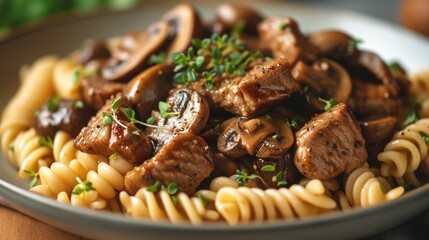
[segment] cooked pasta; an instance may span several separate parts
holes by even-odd
[[[355,38],[342,31],[323,31],[303,34],[294,19],[286,17],[265,17],[253,10],[240,14],[249,9],[229,4],[220,8],[261,22],[246,26],[240,34],[222,19],[214,19],[217,25],[206,28],[194,7],[188,4],[180,4],[145,30],[116,38],[88,42],[83,47],[60,59],[48,55],[21,69],[22,81],[17,92],[4,109],[0,125],[0,139],[3,153],[18,170],[18,178],[32,178],[29,191],[75,207],[116,212],[136,218],[199,225],[206,221],[226,222],[231,225],[300,219],[335,212],[364,208],[401,197],[410,186],[417,187],[426,184],[429,178],[429,73],[411,75],[411,88],[407,83],[409,75],[401,68],[392,70],[376,53],[361,50],[354,42]],[[414,109],[404,99],[420,102],[422,109]],[[181,19],[178,12],[194,17]],[[254,21],[239,18],[237,24]],[[410,110],[410,119],[401,119]],[[403,120],[405,128],[400,129]]]
[[[65,164],[69,164],[73,159],[76,159],[77,155],[77,151],[75,147],[74,149],[73,143],[74,139],[67,133],[63,131],[58,131],[55,135],[54,139],[53,140],[53,145],[52,149],[53,151],[54,159],[56,162],[60,162]]]
[[[33,128],[22,132],[18,135],[14,141],[13,148],[13,157],[10,159],[13,161],[14,165],[18,167],[18,176],[22,178],[28,178],[29,176],[23,171],[26,170],[36,172],[43,166],[49,166],[54,161],[53,156],[52,149],[46,146],[42,146],[39,141],[39,138]]]
[[[383,151],[377,155],[377,159],[381,162],[381,174],[384,176],[388,176],[401,177],[405,174],[409,174],[415,171],[423,161],[426,166],[429,164],[428,155],[428,146],[423,137],[422,134],[429,135],[429,119],[421,119],[396,133],[393,138],[386,146]]]
[[[123,191],[120,194],[120,200],[126,214],[136,217],[148,218],[157,221],[170,221],[173,223],[180,223],[188,221],[195,225],[201,224],[204,219],[213,221],[219,219],[219,214],[214,211],[206,209],[202,200],[197,197],[190,197],[184,193],[177,193],[177,204],[174,203],[171,197],[166,190],[161,190],[157,193],[147,191],[146,188],[141,188],[135,196],[131,196],[127,193]],[[207,192],[202,192],[199,194],[207,194]]]
[[[401,196],[404,192],[404,188],[400,186],[392,189],[388,181],[381,177],[376,177],[367,166],[356,168],[349,176],[348,176],[344,186],[346,196],[349,204],[354,207],[361,207],[365,208],[379,203],[385,201],[393,200]]]
[[[47,56],[39,59],[28,69],[22,80],[19,90],[7,105],[2,114],[0,128],[1,144],[3,153],[7,156],[9,160],[14,159],[10,157],[11,153],[10,147],[17,135],[33,126],[33,120],[35,111],[50,97],[54,95],[54,91],[52,81],[52,74],[53,68],[58,58],[51,56]],[[12,160],[12,164],[17,165],[17,163]]]
[[[79,89],[80,81],[82,78],[81,71],[75,61],[69,58],[65,58],[58,61],[54,68],[53,75],[53,82],[55,89],[56,94],[61,98],[70,99],[80,99],[80,94]]]
[[[298,185],[294,185],[289,188],[271,189],[264,190],[257,188],[250,188],[244,187],[236,188],[226,187],[222,188],[217,192],[216,199],[216,208],[229,224],[234,225],[241,223],[247,223],[250,221],[260,222],[264,220],[287,219],[303,218],[323,212],[327,210],[336,208],[336,204],[334,200],[324,194],[325,189],[321,181],[317,180],[311,180],[306,187]]]

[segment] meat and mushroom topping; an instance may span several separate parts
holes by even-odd
[[[261,187],[266,188],[275,188],[286,187],[290,186],[298,181],[300,174],[296,168],[293,162],[293,152],[289,152],[279,159],[275,159],[269,158],[268,159],[262,158],[255,158],[253,161],[253,170],[263,179],[260,182]]]
[[[144,41],[133,53],[129,55],[128,59],[124,59],[110,58],[102,70],[102,75],[104,80],[113,81],[126,81],[133,77],[140,71],[144,69],[150,56],[161,48],[168,37],[169,33],[169,24],[165,21],[160,21],[148,27],[148,28],[145,32]]]
[[[355,57],[358,52],[356,41],[352,37],[345,33],[337,30],[323,30],[309,35],[308,40],[310,44],[317,48],[319,56],[331,58],[337,60],[342,60],[349,59]]]
[[[146,135],[150,137],[155,143],[155,152],[157,152],[160,148],[178,134],[182,134],[188,132],[199,134],[201,130],[205,125],[208,119],[210,111],[207,101],[197,92],[189,89],[178,89],[167,98],[166,103],[168,108],[165,112],[155,111],[152,112],[152,116],[155,120],[155,123],[160,127],[156,128],[147,128],[145,131]]]
[[[319,98],[328,99],[334,99],[339,102],[345,102],[350,96],[352,88],[352,82],[348,73],[340,64],[328,59],[321,59],[313,63],[312,67],[309,66],[301,61],[297,62],[292,70],[292,76],[304,86],[311,88],[305,93],[308,103],[317,111],[323,111],[323,105]]]
[[[212,89],[205,88],[205,81],[201,80],[190,84],[189,88],[196,90],[206,97],[211,105],[215,107],[219,107],[238,115],[249,117],[268,111],[269,108],[279,103],[299,90],[299,84],[294,80],[290,74],[288,61],[284,59],[277,59],[261,64],[259,64],[250,69],[245,75],[231,78],[223,79],[215,83]]]
[[[64,131],[68,133],[73,137],[77,136],[82,128],[87,124],[93,113],[93,109],[88,106],[81,101],[68,100],[55,98],[52,98],[36,112],[35,117],[34,126],[37,133],[42,136],[49,136],[53,138],[56,132],[60,130]]]
[[[284,17],[268,17],[258,25],[259,36],[262,40],[272,52],[275,58],[286,58],[292,67],[299,60],[306,62],[306,63],[311,62],[317,59],[317,49],[309,43],[307,39],[300,31],[297,23],[293,19]]]
[[[169,56],[174,53],[183,52],[191,45],[192,39],[197,38],[202,36],[204,29],[199,16],[196,10],[192,5],[185,3],[178,5],[168,12],[162,16],[162,20],[166,21],[169,25],[169,38],[173,37],[169,43],[168,47],[166,51]]]
[[[272,117],[268,115],[266,116],[249,119],[244,117],[234,117],[224,122],[221,126],[222,130],[217,142],[217,147],[219,151],[229,157],[237,158],[242,157],[248,154],[252,156],[256,156],[262,158],[279,158],[285,155],[293,143],[294,139],[291,129],[283,118],[276,116]]]
[[[86,64],[94,60],[103,60],[107,59],[111,56],[110,51],[103,41],[96,40],[88,43],[81,51],[79,55],[79,62],[82,64]]]
[[[168,92],[172,87],[170,79],[172,70],[170,65],[163,64],[159,64],[149,68],[140,74],[135,77],[128,83],[123,92],[127,99],[137,111],[137,117],[140,119],[146,119],[150,116],[152,109],[155,109],[160,101],[166,99],[168,96]]]
[[[123,97],[117,97],[110,100],[97,112],[96,116],[92,117],[87,126],[83,128],[74,141],[74,146],[79,150],[86,153],[109,156],[114,153],[122,157],[131,163],[139,163],[149,158],[152,153],[152,142],[138,128],[129,122],[127,117],[119,110],[122,108],[131,106]],[[120,103],[116,106],[114,105]]]
[[[108,82],[95,78],[88,78],[81,80],[79,88],[81,97],[84,102],[97,110],[103,107],[109,99],[122,91],[126,85],[122,83],[112,82]]]
[[[165,186],[171,183],[176,183],[179,191],[191,195],[203,180],[209,176],[214,167],[213,160],[208,146],[202,138],[190,133],[184,133],[176,136],[170,141],[164,145],[156,155],[131,171],[126,174],[125,179],[125,190],[130,194],[135,194],[141,187],[149,187],[159,180]]]
[[[256,36],[257,34],[257,26],[262,20],[263,22],[263,17],[253,8],[247,6],[243,6],[239,4],[229,3],[225,3],[218,6],[216,10],[215,27],[219,33],[228,33],[232,32],[235,28],[239,27],[242,34]]]
[[[347,104],[343,103],[339,103],[327,111],[313,118],[296,133],[296,152],[294,158],[295,165],[300,172],[309,179],[320,179],[324,180],[333,178],[344,172],[348,174],[356,168],[361,166],[367,161],[367,152],[365,148],[365,141],[362,136],[359,124]]]

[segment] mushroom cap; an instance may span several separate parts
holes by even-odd
[[[128,80],[134,76],[146,66],[148,60],[151,55],[159,50],[167,39],[169,34],[169,24],[165,21],[158,21],[147,28],[142,38],[142,42],[129,57],[128,59],[124,60],[120,60],[112,58],[110,60],[102,70],[102,75],[104,80],[111,81],[124,81]]]

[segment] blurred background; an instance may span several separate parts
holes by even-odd
[[[49,18],[56,17],[72,12],[90,12],[107,9],[118,10],[123,10],[144,4],[144,0],[46,0],[0,0],[0,37],[8,35],[12,30],[21,27],[31,25]],[[282,1],[297,2],[318,7],[332,7],[346,9],[370,15],[374,17],[380,18],[395,24],[401,25],[429,37],[429,0],[327,0],[284,0]]]

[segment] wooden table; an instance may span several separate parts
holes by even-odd
[[[0,205],[0,240],[15,240],[26,239],[37,240],[41,239],[46,240],[54,239],[69,240],[82,240],[87,238],[80,237],[76,235],[63,231],[22,214],[10,209]]]

